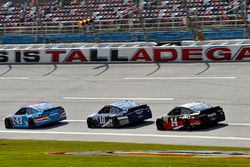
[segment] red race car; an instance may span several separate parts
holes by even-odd
[[[196,127],[206,127],[217,123],[225,120],[225,115],[223,110],[220,106],[216,106],[214,107],[204,102],[193,102],[191,103],[187,103],[176,107],[167,114],[160,117],[156,120],[156,126],[158,130],[170,130],[185,129],[190,130]]]

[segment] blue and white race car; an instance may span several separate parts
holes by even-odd
[[[37,104],[29,105],[21,108],[13,115],[7,116],[5,119],[5,127],[8,128],[35,128],[39,126],[56,122],[66,119],[66,114],[64,109],[60,106],[56,106],[46,103],[39,103]]]
[[[98,127],[98,128],[103,127],[111,127],[118,128],[125,125],[129,125],[138,123],[150,118],[152,118],[152,115],[151,110],[148,105],[142,105],[138,104],[133,101],[129,100],[121,100],[123,101],[118,101],[111,104],[105,106],[99,111],[87,117],[87,124],[89,128],[93,128]]]

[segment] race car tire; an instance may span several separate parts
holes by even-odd
[[[117,117],[114,117],[112,120],[112,124],[114,128],[119,128],[120,127],[120,123]]]
[[[162,119],[158,119],[157,118],[156,123],[157,130],[164,130],[163,120]]]
[[[188,120],[183,120],[184,122],[184,128],[187,130],[191,130],[192,128],[191,124],[190,126],[190,121]]]
[[[88,128],[95,128],[96,125],[94,120],[90,118],[88,118],[87,121]]]
[[[5,126],[8,130],[9,129],[13,128],[13,126],[10,119],[8,118],[6,118],[5,121]]]
[[[33,119],[29,119],[28,122],[28,127],[31,129],[35,129],[36,127],[35,123],[34,123]]]

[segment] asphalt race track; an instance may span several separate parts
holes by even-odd
[[[250,63],[218,63],[170,64],[118,64],[104,65],[100,64],[66,65],[15,65],[11,66],[5,65],[0,65],[0,138],[5,139],[41,139],[87,141],[103,141],[170,144],[195,145],[250,147]],[[177,105],[192,101],[205,101],[213,105],[219,105],[223,107],[226,115],[226,121],[221,123],[217,126],[202,130],[186,131],[157,131],[154,122],[158,116],[165,114]],[[153,114],[153,118],[141,125],[116,129],[88,129],[86,122],[87,115],[96,112],[104,105],[117,99],[133,99],[140,103],[146,103],[151,107]],[[13,113],[20,107],[29,104],[35,103],[45,101],[57,105],[62,105],[67,112],[68,120],[55,125],[33,130],[23,129],[5,129],[3,119],[6,116]]]

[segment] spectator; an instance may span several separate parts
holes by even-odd
[[[35,19],[37,15],[37,7],[33,6],[31,9],[30,14],[30,18],[31,16],[32,21],[35,21]]]
[[[31,9],[30,13],[31,17],[32,15],[36,15],[36,11],[37,7],[35,6],[34,5]]]
[[[14,12],[15,7],[9,7],[8,9],[8,13],[11,14],[12,14],[13,10]]]
[[[13,4],[13,2],[9,0],[9,1],[6,2],[3,6],[3,7],[8,8],[10,8]]]
[[[57,0],[56,0],[52,2],[52,6],[58,6],[59,5],[59,1]]]
[[[25,6],[28,6],[26,7],[30,6],[30,0],[26,0],[25,2]]]
[[[20,22],[24,22],[25,20],[26,15],[26,11],[23,7],[20,12]]]
[[[5,18],[4,22],[5,21],[7,22],[11,20],[12,16],[13,15],[6,15]]]
[[[32,6],[36,5],[36,0],[31,0],[30,6],[31,5]]]
[[[211,6],[211,1],[209,0],[204,0],[203,2],[203,6],[206,8],[210,6]]]
[[[82,7],[85,6],[85,1],[87,0],[82,0],[81,5]]]

